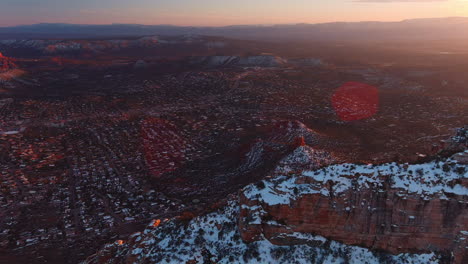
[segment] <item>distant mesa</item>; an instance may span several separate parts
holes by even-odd
[[[288,62],[287,60],[277,56],[269,55],[258,55],[256,56],[244,56],[246,57],[238,56],[209,56],[191,57],[191,64],[203,65],[207,67],[236,67],[280,67],[287,64]]]
[[[292,59],[288,60],[288,62],[295,65],[304,66],[316,66],[316,67],[325,65],[324,64],[324,63],[321,59],[315,58],[301,58],[297,59]]]
[[[239,57],[237,56],[202,56],[198,57],[194,57],[190,58],[190,62],[193,64],[202,64],[209,67],[229,66],[234,64],[238,61]]]
[[[92,36],[101,36],[105,37],[118,36],[149,36],[153,35],[172,36],[183,36],[186,41],[197,41],[198,36],[219,36],[242,39],[289,41],[294,39],[303,40],[326,41],[324,40],[369,41],[376,39],[387,40],[396,39],[413,40],[460,39],[466,35],[466,29],[468,25],[468,17],[456,17],[454,18],[439,18],[406,20],[398,22],[371,22],[367,21],[343,23],[337,22],[314,24],[290,24],[263,26],[253,25],[214,27],[173,26],[169,25],[133,25],[123,24],[101,25],[45,24],[39,24],[0,28],[0,33],[4,38],[10,36],[22,36],[28,39],[44,37],[48,36],[74,38],[84,38]]]
[[[206,67],[281,67],[289,65],[303,66],[318,67],[325,65],[321,59],[315,58],[288,59],[277,56],[270,55],[256,55],[252,56],[204,56],[194,57],[190,58],[190,63],[198,65],[202,65]]]
[[[9,49],[20,51],[24,49],[30,49],[42,55],[58,55],[83,53],[94,54],[104,52],[113,52],[131,49],[141,49],[156,48],[162,45],[189,44],[195,44],[199,43],[204,44],[211,48],[224,46],[223,42],[214,42],[198,36],[177,36],[163,38],[158,36],[147,36],[138,38],[130,39],[114,38],[116,39],[76,39],[31,39],[25,40],[21,39],[5,40],[0,40],[0,48]]]
[[[238,65],[241,66],[256,66],[273,67],[277,67],[287,63],[288,62],[280,57],[269,55],[265,56],[263,55],[261,56],[253,56],[243,57],[239,59]]]

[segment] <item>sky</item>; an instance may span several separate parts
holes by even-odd
[[[231,25],[264,24],[317,23],[340,21],[399,21],[404,19],[463,16],[468,16],[468,0],[235,0],[231,1],[227,0],[0,0],[0,26],[8,26],[41,23],[109,24],[114,23],[148,24],[148,25],[163,24],[194,26],[220,26]]]

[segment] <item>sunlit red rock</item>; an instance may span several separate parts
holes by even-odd
[[[7,71],[18,67],[15,63],[13,59],[10,58],[5,56],[0,52],[0,71]]]
[[[51,60],[52,62],[60,66],[62,66],[64,64],[63,59],[64,58],[58,57],[53,57]]]

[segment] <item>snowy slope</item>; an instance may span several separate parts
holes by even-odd
[[[280,175],[270,180],[264,180],[262,186],[250,185],[245,188],[243,193],[249,200],[258,200],[272,205],[277,204],[290,204],[295,198],[304,194],[310,194],[319,193],[325,196],[330,196],[330,189],[325,187],[327,182],[333,183],[331,192],[336,196],[352,188],[356,191],[367,188],[382,188],[386,181],[390,181],[392,188],[398,189],[401,196],[409,194],[419,195],[424,199],[430,199],[433,195],[444,199],[449,194],[468,196],[468,188],[459,183],[459,180],[468,179],[468,172],[465,164],[461,164],[453,157],[442,161],[436,161],[420,164],[403,164],[391,163],[379,165],[366,165],[344,164],[333,165],[316,171],[304,171],[295,177],[289,177]],[[297,183],[300,178],[308,178],[312,183]]]
[[[232,200],[225,208],[218,212],[193,219],[186,225],[173,221],[164,222],[158,227],[148,227],[144,232],[134,234],[129,243],[116,243],[107,245],[103,251],[116,251],[116,257],[122,257],[132,263],[227,263],[345,263],[359,264],[364,263],[403,263],[425,264],[438,263],[438,257],[434,254],[407,254],[393,255],[373,253],[367,249],[354,246],[349,246],[314,235],[297,233],[292,235],[310,239],[310,245],[278,246],[274,245],[265,239],[257,242],[247,244],[242,241],[236,224],[240,206]],[[89,258],[87,263],[98,263],[103,256],[98,254]]]

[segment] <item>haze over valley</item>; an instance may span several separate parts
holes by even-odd
[[[140,20],[152,17],[142,11],[141,18],[129,16],[137,9],[157,6],[169,15],[177,9],[178,25],[194,19],[166,1],[147,2],[140,0],[126,4],[117,1],[107,9],[98,3],[58,3],[54,8],[70,15],[70,21],[41,9],[22,23],[0,10],[0,31],[0,263],[108,264],[127,263],[444,263],[468,263],[468,51],[468,18],[444,8],[447,17],[400,20],[391,10],[401,6],[401,12],[417,12],[409,7],[419,5],[421,14],[434,14],[435,7],[464,6],[455,1],[377,3],[368,0],[342,4],[341,8],[362,14],[363,21],[374,18],[368,8],[387,5],[387,13],[382,9],[383,22],[360,22],[350,15],[343,17],[356,22],[285,23],[286,18],[277,16],[278,23],[257,25],[249,14],[261,15],[257,4],[225,3],[249,24],[229,27],[222,18],[203,26],[141,25]],[[225,9],[213,3],[186,1],[194,14],[214,21],[213,9],[223,14]],[[271,5],[268,10],[299,8],[325,10],[324,3],[284,4],[263,0]],[[7,0],[7,5],[20,17],[30,13],[30,7]],[[129,10],[124,24],[99,23],[120,14],[114,10]],[[90,18],[88,24],[77,24],[76,9]],[[332,12],[339,12],[341,0],[328,3]],[[29,24],[37,16],[47,23]],[[114,14],[100,19],[97,14]]]

